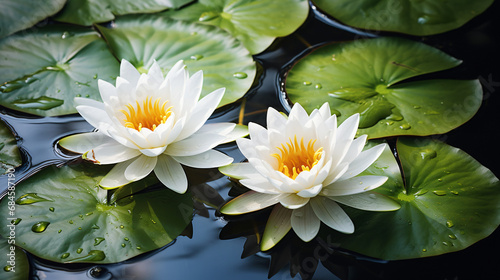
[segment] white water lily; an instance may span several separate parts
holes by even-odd
[[[140,74],[133,65],[125,60],[121,60],[120,75],[116,80],[116,86],[102,80],[97,81],[103,103],[85,98],[75,98],[76,108],[85,120],[98,130],[92,132],[74,135],[62,139],[59,143],[63,148],[78,153],[82,153],[84,158],[98,164],[116,164],[100,182],[101,187],[108,189],[116,188],[145,177],[153,171],[161,182],[169,188],[179,193],[187,191],[188,181],[181,164],[196,168],[214,168],[229,164],[234,160],[224,154],[212,149],[218,145],[245,135],[231,123],[204,124],[216,108],[224,94],[225,88],[217,89],[199,100],[203,81],[203,73],[199,71],[190,77],[182,60],[175,64],[165,77],[155,60],[147,74]]]
[[[309,114],[296,102],[287,118],[270,107],[267,114],[267,129],[255,123],[249,123],[250,139],[237,139],[238,148],[249,161],[244,163],[236,163],[219,168],[222,173],[236,179],[251,190],[231,200],[220,209],[223,214],[232,215],[247,213],[275,205],[268,220],[261,243],[261,250],[270,250],[291,228],[304,241],[308,242],[316,236],[322,222],[331,228],[344,233],[354,233],[354,224],[338,203],[365,210],[376,211],[390,211],[399,209],[400,205],[391,199],[371,191],[385,183],[388,178],[384,176],[357,176],[374,162],[388,145],[382,144],[363,151],[367,138],[366,134],[354,139],[360,118],[358,114],[349,117],[338,128],[336,115],[331,115],[328,103]]]

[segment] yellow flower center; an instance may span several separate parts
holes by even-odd
[[[134,129],[139,131],[143,128],[147,128],[153,131],[161,124],[165,123],[172,113],[171,108],[173,106],[166,107],[168,101],[163,102],[160,106],[160,98],[156,99],[153,104],[152,97],[148,97],[141,105],[137,100],[135,108],[131,103],[126,105],[128,112],[125,110],[120,110],[125,116],[124,123],[125,127]]]
[[[316,150],[313,147],[316,140],[310,140],[306,146],[304,145],[304,141],[303,137],[300,141],[300,146],[299,144],[296,135],[292,141],[291,137],[289,142],[285,144],[281,144],[281,148],[277,147],[280,151],[281,155],[277,153],[271,155],[279,161],[278,170],[290,178],[294,179],[303,171],[308,171],[316,165],[320,160],[322,155],[323,147],[321,147]]]

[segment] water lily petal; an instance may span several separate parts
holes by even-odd
[[[306,204],[305,206],[294,210],[291,216],[291,225],[294,231],[303,241],[308,242],[312,240],[316,236],[319,231],[321,222],[314,212],[310,204]]]
[[[251,178],[257,172],[253,166],[249,163],[245,162],[246,163],[235,163],[225,166],[219,167],[219,171],[223,174],[230,177],[237,179]]]
[[[163,154],[158,157],[158,161],[154,170],[157,177],[165,186],[174,191],[181,194],[185,193],[188,187],[188,183],[186,175],[181,165],[176,160],[171,157]]]
[[[260,250],[264,251],[268,250],[275,246],[290,230],[292,226],[291,221],[292,210],[285,208],[278,204],[273,209],[267,222],[262,238],[260,245]]]
[[[310,198],[314,197],[319,194],[319,193],[322,189],[322,184],[318,184],[320,185],[317,185],[307,189],[305,189],[297,193],[298,196],[305,198]]]
[[[373,192],[368,192],[351,195],[343,196],[327,197],[333,200],[342,204],[355,208],[368,211],[392,211],[400,209],[401,205],[396,201],[388,197],[378,193],[371,191]]]
[[[77,105],[75,108],[84,119],[91,125],[96,128],[100,129],[101,131],[107,129],[103,125],[108,125],[113,124],[107,113],[103,105],[95,106],[97,107],[86,105]],[[94,100],[96,102],[90,102],[96,104],[103,104]],[[75,104],[77,101],[75,97]]]
[[[216,134],[225,135],[229,133],[235,128],[236,124],[227,122],[223,122],[225,123],[212,123],[204,124],[196,133],[196,134],[200,134],[209,133]]]
[[[68,136],[60,140],[58,143],[60,146],[69,151],[82,154],[90,150],[99,145],[110,142],[114,142],[116,141],[109,137],[98,131],[96,132],[92,132],[76,134]]]
[[[205,152],[196,155],[190,156],[174,156],[173,158],[181,164],[195,168],[213,168],[231,164],[234,159],[218,151],[212,149]]]
[[[354,114],[344,121],[338,128],[338,134],[341,139],[353,139],[355,135],[358,128],[359,120],[359,114]]]
[[[237,139],[248,136],[249,134],[248,127],[244,125],[235,125],[232,131],[226,134],[225,133],[226,139],[220,144],[223,144],[235,141]]]
[[[253,191],[249,191],[233,199],[224,205],[220,210],[221,213],[229,215],[233,215],[246,213],[256,211],[278,203],[283,196],[286,196],[286,194],[268,194],[260,193]]]
[[[331,228],[344,233],[354,233],[354,225],[350,218],[340,206],[334,201],[324,197],[316,197],[310,201],[311,206],[314,212],[319,219],[324,223]]]
[[[382,153],[384,149],[388,148],[387,144],[381,144],[360,153],[358,157],[349,164],[349,168],[346,173],[345,173],[338,179],[342,180],[350,178],[356,176],[369,167]]]
[[[149,157],[144,155],[140,155],[142,156],[137,157],[126,169],[124,174],[126,179],[132,181],[136,181],[141,179],[147,176],[154,168],[157,162],[157,158],[155,157]]]
[[[239,138],[241,139],[236,139],[236,142],[238,147],[240,151],[247,159],[252,158],[258,158],[256,151],[254,148],[254,145],[253,145],[251,140],[246,138]]]
[[[293,193],[291,194],[286,194],[282,197],[281,197],[279,202],[285,207],[289,209],[296,209],[301,207],[305,205],[309,202],[310,199],[299,196],[297,194]]]
[[[367,191],[372,190],[382,185],[387,181],[388,177],[384,176],[376,176],[369,175],[365,176],[354,177],[343,181],[338,181],[334,183],[324,187],[322,191],[322,195],[327,196],[338,196],[349,195],[366,192]]]
[[[183,106],[184,108],[193,104],[196,104],[199,100],[202,89],[203,79],[203,73],[200,69],[200,71],[197,71],[194,75],[189,78],[189,81],[186,86],[184,96],[184,104]]]
[[[156,157],[163,153],[166,149],[166,146],[160,146],[162,147],[147,149],[142,149],[138,150],[144,155],[150,157]]]
[[[356,157],[360,154],[364,147],[366,142],[367,136],[368,135],[362,135],[352,141],[351,145],[345,155],[344,158],[343,162],[347,162],[349,163],[356,159]]]
[[[189,116],[180,135],[178,136],[177,141],[184,139],[188,137],[194,133],[203,126],[208,119],[214,111],[220,102],[225,92],[225,88],[221,88],[212,92],[203,98],[198,102]]]
[[[84,155],[86,159],[98,164],[113,164],[125,161],[138,156],[141,154],[137,149],[132,149],[128,148],[117,142],[112,139],[112,141],[107,142],[95,147],[89,151]]]
[[[185,139],[178,142],[174,142],[167,146],[165,153],[172,156],[190,156],[203,153],[213,148],[218,145],[225,140],[225,136],[223,136],[216,134],[206,134],[198,135],[194,134],[190,137]]]
[[[284,115],[280,113],[275,109],[271,107],[270,107],[267,112],[267,126],[268,130],[280,130],[285,126],[287,119]]]
[[[155,88],[159,88],[162,83],[164,80],[162,71],[159,65],[155,59],[150,69],[148,71],[148,83],[151,87]]]
[[[136,86],[140,76],[140,74],[134,66],[128,61],[124,59],[121,60],[120,69],[120,77],[121,77],[126,80],[131,84],[134,89]]]
[[[102,80],[98,80],[98,86],[101,97],[104,103],[108,103],[112,97],[117,95],[117,89],[110,83],[106,81]]]
[[[269,146],[268,135],[268,131],[260,125],[255,123],[249,123],[248,126],[250,136],[253,143],[253,145],[259,146],[261,145],[267,147]]]
[[[246,187],[252,190],[260,193],[271,194],[278,194],[283,193],[273,185],[264,177],[260,175],[258,175],[248,179],[242,179],[241,178],[240,183]]]
[[[131,182],[131,181],[126,178],[124,174],[127,167],[136,159],[130,159],[130,160],[116,164],[101,180],[99,183],[102,188],[107,189],[112,189],[120,187],[127,184]]]

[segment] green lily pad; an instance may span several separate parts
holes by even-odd
[[[199,70],[203,70],[204,77],[202,97],[219,88],[225,87],[226,91],[219,106],[231,103],[243,96],[252,85],[256,72],[256,66],[250,54],[240,43],[225,32],[215,27],[201,25],[171,20],[158,16],[151,15],[147,16],[126,16],[117,19],[112,28],[97,26],[104,36],[116,57],[126,59],[139,69],[149,69],[155,59],[166,73],[178,60],[183,60],[191,75]]]
[[[133,0],[124,0],[120,1],[112,0],[69,0],[61,12],[54,19],[58,21],[80,25],[89,26],[95,23],[100,23],[110,21],[114,19],[115,15],[119,15],[143,13],[149,13],[158,12],[167,9],[180,7],[192,1],[193,0],[169,0],[165,1],[151,0],[143,0],[139,1]]]
[[[245,46],[253,55],[262,52],[273,42],[276,37],[282,37],[290,34],[300,27],[307,17],[308,13],[308,1],[302,0],[282,0],[278,1],[256,0],[200,0],[199,2],[179,10],[170,10],[165,13],[168,17],[175,19],[217,26],[225,30],[242,42]]]
[[[52,261],[64,263],[82,262],[89,263],[113,263],[122,261],[146,252],[160,248],[175,239],[191,221],[193,209],[191,194],[180,195],[162,187],[158,190],[147,190],[117,199],[115,203],[108,205],[106,191],[98,187],[99,180],[111,168],[107,166],[98,166],[85,163],[77,166],[66,166],[61,168],[49,167],[23,181],[16,186],[15,208],[14,213],[19,220],[16,226],[16,244],[34,255]],[[0,217],[10,217],[8,205],[9,200],[7,196],[0,203]],[[157,181],[153,176],[132,184],[151,184]],[[0,233],[3,237],[8,235],[8,227],[1,227]]]
[[[16,32],[30,27],[49,16],[53,15],[63,8],[66,0],[37,1],[27,0],[0,0],[0,24],[0,38],[1,38]]]
[[[8,234],[3,237],[0,237],[0,262],[4,268],[0,270],[0,279],[18,280],[22,280],[29,279],[29,262],[26,254],[21,249],[14,245],[16,237],[14,224],[8,224],[5,226],[8,230]]]
[[[323,11],[345,24],[364,29],[375,30],[392,31],[421,36],[436,34],[452,30],[460,27],[472,19],[486,10],[493,2],[493,0],[479,0],[475,1],[461,0],[448,1],[430,0],[378,0],[380,1],[366,0],[353,1],[347,0],[334,1],[322,0],[313,0],[314,4]]]
[[[397,200],[401,205],[401,209],[393,212],[367,212],[345,207],[346,211],[355,223],[355,233],[348,235],[326,230],[322,232],[324,238],[332,242],[339,243],[341,247],[373,257],[389,260],[406,259],[438,255],[461,250],[490,235],[500,225],[500,183],[493,173],[464,152],[441,142],[423,138],[400,138],[397,144],[397,149],[404,175],[404,186],[399,174],[392,172],[385,172],[383,166],[396,166],[395,161],[391,164],[380,163],[377,169],[368,170],[375,174],[385,173],[389,178],[388,182],[374,191]]]
[[[87,29],[63,26],[52,26],[12,36],[0,40],[0,55],[2,59],[0,66],[0,105],[15,110],[42,116],[55,116],[76,113],[73,102],[75,97],[80,96],[100,100],[100,96],[97,86],[97,79],[111,81],[119,74],[119,62],[114,58],[96,32]]]
[[[460,61],[436,49],[424,44],[397,38],[378,38],[325,45],[316,49],[293,65],[286,79],[286,92],[291,102],[298,102],[309,112],[328,101],[332,110],[339,116],[341,121],[356,113],[360,114],[360,134],[368,134],[370,139],[398,135],[416,135],[421,136],[445,133],[461,125],[470,119],[478,110],[482,100],[482,89],[478,80],[425,80],[402,83],[405,79],[451,68],[460,64]]]
[[[0,175],[6,173],[10,170],[21,165],[22,161],[21,155],[17,145],[17,141],[10,130],[7,125],[0,120]]]

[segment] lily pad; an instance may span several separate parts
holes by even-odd
[[[286,79],[285,90],[291,102],[298,102],[309,112],[327,102],[341,121],[356,113],[360,114],[360,134],[368,134],[370,139],[398,135],[416,135],[421,136],[445,133],[461,125],[470,119],[478,110],[482,100],[482,89],[478,80],[424,80],[402,83],[408,78],[452,68],[462,62],[436,49],[424,44],[397,38],[378,38],[325,45],[312,50],[309,54],[298,61],[290,70]]]
[[[193,0],[143,0],[139,1],[133,0],[123,0],[119,1],[113,0],[69,0],[61,12],[54,19],[58,21],[80,25],[89,26],[95,23],[100,23],[110,21],[114,19],[116,15],[120,15],[142,13],[149,13],[158,12],[167,9],[180,7],[192,1]]]
[[[240,43],[225,32],[215,27],[201,25],[171,20],[158,16],[151,15],[147,16],[126,16],[117,19],[112,28],[97,26],[108,42],[115,56],[121,59],[126,59],[139,69],[149,69],[155,59],[166,73],[177,61],[183,60],[191,75],[199,70],[203,70],[204,77],[202,97],[211,92],[222,87],[226,88],[225,94],[219,106],[231,103],[243,96],[252,85],[256,72],[256,66],[249,52]]]
[[[30,27],[49,16],[53,15],[63,8],[66,0],[39,1],[25,0],[0,0],[0,6],[2,7],[0,10],[0,38],[1,38],[16,32]]]
[[[401,179],[398,174],[391,172],[385,174],[390,177],[387,183],[374,191],[397,200],[401,205],[401,209],[393,212],[367,212],[345,207],[346,211],[353,220],[356,228],[354,233],[350,235],[329,231],[322,232],[324,238],[339,244],[343,248],[373,257],[388,260],[406,259],[438,255],[461,250],[490,235],[500,225],[500,183],[493,173],[464,152],[441,142],[423,138],[399,138],[397,148],[404,175],[404,185],[400,183]],[[378,174],[383,171],[383,164],[377,169],[371,169],[372,173]]]
[[[42,116],[55,116],[76,113],[73,102],[74,98],[78,96],[101,100],[97,85],[97,79],[110,81],[118,76],[119,68],[118,61],[114,58],[96,32],[87,29],[55,25],[49,27],[11,36],[0,40],[0,55],[3,59],[0,65],[0,105],[15,110]]]
[[[12,223],[5,226],[8,230],[8,234],[3,237],[0,237],[0,262],[4,268],[0,270],[0,279],[18,280],[22,280],[29,279],[29,262],[26,254],[21,249],[14,245],[16,236],[15,233],[15,225]]]
[[[21,165],[22,163],[21,155],[17,145],[17,141],[10,130],[7,125],[0,121],[0,175],[5,173],[12,169]]]
[[[199,2],[179,10],[170,10],[165,13],[168,17],[175,19],[217,26],[225,30],[242,42],[245,46],[253,55],[263,51],[273,42],[276,37],[282,37],[290,34],[300,27],[307,17],[309,9],[307,0],[282,0],[278,1],[258,0],[200,0]]]
[[[16,228],[16,244],[34,255],[52,261],[64,263],[82,262],[89,263],[110,263],[119,262],[166,245],[177,237],[191,221],[193,209],[191,194],[179,195],[164,187],[154,190],[146,190],[136,194],[119,198],[111,206],[107,202],[107,192],[97,186],[100,179],[111,167],[85,163],[77,166],[66,166],[61,168],[49,167],[23,181],[16,186],[15,209],[15,217],[19,219]],[[0,203],[0,217],[9,217],[9,200],[6,196]],[[153,176],[131,184],[152,184],[157,181]],[[2,236],[8,235],[7,227],[1,227],[0,232]]]
[[[313,0],[314,5],[338,20],[348,25],[364,29],[379,31],[378,30],[399,32],[414,35],[422,36],[436,34],[452,30],[460,27],[472,19],[486,10],[493,2],[493,0],[479,0],[475,1],[461,0],[448,1],[430,0],[382,0],[378,1],[368,0],[351,1],[349,0],[332,1],[324,0]]]

